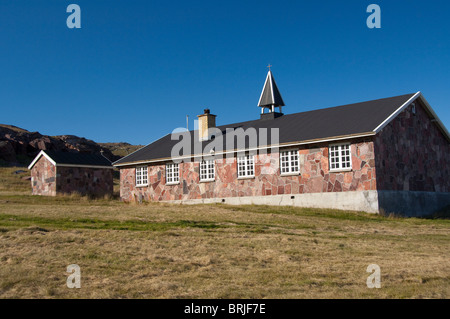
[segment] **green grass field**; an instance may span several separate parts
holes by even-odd
[[[384,217],[367,213],[285,207],[208,205],[127,204],[114,200],[101,199],[95,200],[77,196],[39,197],[30,195],[30,182],[21,179],[22,174],[13,174],[18,168],[0,168],[0,298],[450,298],[450,220]],[[69,289],[66,285],[66,266],[77,263],[81,269],[81,289]],[[366,285],[367,274],[366,269],[369,264],[378,264],[381,269],[381,289],[369,289]]]

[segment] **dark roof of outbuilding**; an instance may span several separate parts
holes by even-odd
[[[112,167],[112,163],[106,158],[100,154],[91,154],[71,152],[44,151],[41,151],[36,157],[30,165],[29,168],[33,166],[42,155],[47,155],[57,166],[60,165],[72,166],[77,167],[75,166],[104,167]]]
[[[286,115],[269,120],[263,119],[218,126],[224,135],[223,150],[232,150],[236,148],[226,144],[226,128],[240,128],[247,129],[252,127],[256,129],[267,128],[268,134],[267,143],[258,140],[258,146],[265,146],[271,143],[270,128],[279,128],[279,145],[307,141],[330,139],[341,137],[349,137],[365,134],[375,134],[375,129],[391,116],[403,105],[415,95],[420,93],[416,93],[352,104]],[[113,163],[115,165],[123,165],[155,160],[170,160],[173,146],[179,143],[178,139],[172,141],[170,133],[160,139]],[[191,155],[198,155],[194,148],[197,138],[192,138]],[[211,141],[202,142],[202,150]],[[193,136],[197,131],[184,132]],[[249,147],[246,143],[245,148]]]
[[[111,162],[100,154],[74,153],[76,152],[62,152],[46,151],[46,154],[50,156],[57,164],[66,164],[79,165],[100,166],[111,166]]]

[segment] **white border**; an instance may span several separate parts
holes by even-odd
[[[180,184],[181,180],[181,168],[180,164],[182,163],[178,163],[170,162],[171,163],[166,163],[164,168],[165,180],[165,185],[176,185]],[[177,165],[178,169],[178,181],[171,182],[167,182],[168,179],[167,168],[168,165],[173,165],[172,171],[174,171],[174,166]],[[175,177],[175,174],[171,174],[174,175],[171,177]]]
[[[269,80],[270,70],[269,71],[266,78],[262,91],[260,97],[258,104],[258,106],[263,107],[264,110],[264,106],[259,105],[261,104],[261,101],[264,91],[265,88],[268,80]]]
[[[40,158],[42,156],[46,157],[54,166],[56,166],[56,162],[52,159],[51,159],[49,155],[47,155],[42,149],[39,153],[31,163],[28,167],[29,170],[33,169],[32,168]]]
[[[148,182],[149,178],[148,169],[149,169],[147,165],[142,166],[142,165],[140,166],[136,166],[135,169],[135,187],[139,188],[140,187],[146,187],[150,184]],[[147,183],[137,184],[137,169],[139,168],[146,168],[147,178]]]
[[[280,176],[291,176],[300,175],[300,169],[301,171],[300,164],[300,153],[298,148],[289,148],[287,149],[279,150],[279,160]],[[294,172],[292,171],[282,173],[281,171],[282,161],[281,156],[282,158],[282,153],[288,152],[292,152],[295,151],[297,152],[298,169],[299,170]],[[289,171],[291,168],[291,157],[289,154]]]
[[[352,144],[350,140],[348,143],[337,143],[329,144],[328,147],[328,157],[329,171],[332,172],[348,172],[353,170],[352,161],[352,150],[351,148]],[[339,168],[331,169],[330,152],[330,147],[333,146],[341,146],[344,145],[349,145],[350,157],[350,167],[343,168]],[[339,159],[341,156],[342,148],[339,148]],[[342,163],[339,160],[339,162],[341,165],[342,167]]]
[[[215,159],[207,160],[203,159],[199,164],[199,182],[213,182],[215,181],[216,171]],[[202,179],[201,176],[202,175],[201,173],[202,169],[201,166],[204,161],[206,164],[206,161],[212,161],[214,169],[213,167],[213,170],[214,178],[210,178]],[[208,171],[208,166],[206,170]],[[209,175],[207,174],[206,174],[207,176]]]
[[[373,131],[377,133],[380,131],[388,124],[400,113],[406,108],[421,95],[421,92],[420,91],[415,94],[401,106],[395,111],[379,125],[373,130]]]

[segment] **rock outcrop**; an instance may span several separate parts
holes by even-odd
[[[8,165],[18,165],[16,164],[26,165],[38,154],[40,150],[64,151],[71,152],[78,152],[96,154],[104,153],[102,154],[113,162],[121,157],[115,155],[107,148],[101,146],[95,142],[82,137],[78,137],[73,135],[51,136],[43,135],[38,132],[32,132],[10,125],[6,125],[0,124],[0,163]]]

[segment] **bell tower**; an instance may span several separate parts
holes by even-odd
[[[269,69],[259,101],[257,106],[261,107],[261,119],[272,119],[283,115],[282,110],[282,106],[286,106],[285,105],[270,69],[271,65],[268,65]],[[264,112],[267,108],[268,112]],[[277,112],[275,108],[278,108]]]

